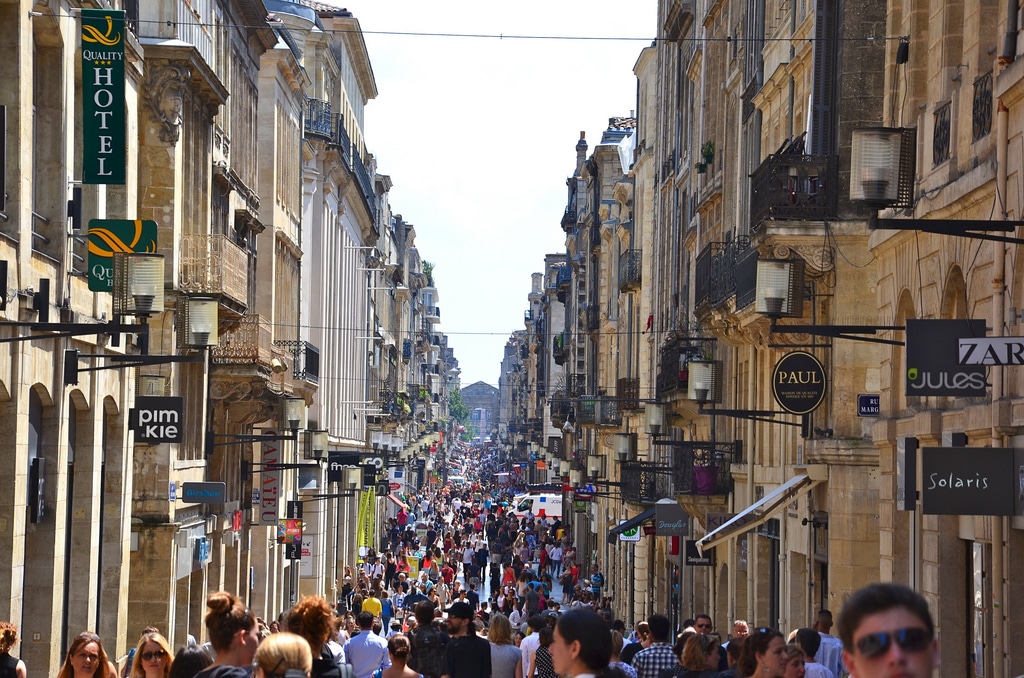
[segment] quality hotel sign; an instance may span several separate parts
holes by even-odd
[[[82,119],[83,149],[82,184],[125,184],[126,168],[125,81],[124,57],[125,15],[123,10],[83,9],[81,13],[82,31]]]

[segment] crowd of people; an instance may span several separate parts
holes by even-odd
[[[831,635],[832,615],[823,609],[812,626],[795,630],[787,636],[770,627],[751,628],[745,620],[736,620],[724,643],[707,614],[685,622],[676,634],[667,615],[654,614],[629,632],[622,620],[613,620],[598,562],[578,554],[558,516],[518,514],[510,504],[512,490],[471,484],[458,487],[444,486],[435,493],[411,496],[382,533],[379,549],[369,549],[360,565],[345,569],[338,599],[307,597],[269,623],[254,614],[238,597],[224,591],[209,595],[205,620],[207,643],[189,642],[175,652],[157,628],[147,627],[118,670],[97,635],[85,631],[72,641],[57,678],[316,678],[820,678],[895,676],[926,678],[937,664],[935,631],[928,607],[919,594],[896,584],[875,584],[852,595],[839,617],[838,638]],[[28,678],[25,663],[9,655],[17,640],[17,628],[0,621],[0,678]]]

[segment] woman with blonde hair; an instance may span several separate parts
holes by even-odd
[[[172,664],[172,654],[167,640],[159,632],[147,632],[142,635],[135,649],[129,675],[133,678],[167,678]]]
[[[258,628],[255,615],[249,610],[239,598],[227,592],[221,591],[210,594],[207,601],[208,610],[205,619],[209,639],[215,653],[214,662],[207,668],[197,674],[196,678],[249,678],[249,669],[259,641]]]
[[[57,678],[115,678],[118,673],[106,654],[99,636],[91,632],[83,632],[74,639],[70,646],[64,663],[59,671]]]
[[[18,640],[18,629],[14,624],[7,622],[0,622],[0,675],[13,675],[17,678],[26,678],[27,671],[25,663],[19,659],[10,655],[10,651]]]
[[[495,613],[490,621],[487,638],[490,643],[491,655],[492,678],[522,678],[523,674],[522,661],[522,652],[514,643],[512,633],[512,627],[507,617],[499,613]]]
[[[254,656],[254,678],[283,678],[287,670],[300,670],[307,678],[311,675],[313,658],[309,643],[302,637],[293,633],[281,632],[272,635],[264,639],[260,644]]]

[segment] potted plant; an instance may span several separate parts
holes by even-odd
[[[713,141],[706,141],[701,148],[701,154],[706,165],[710,165],[714,162],[715,150],[715,145]]]
[[[707,168],[707,164],[702,162],[703,163],[697,163],[695,167],[698,174],[702,174],[706,173]]]

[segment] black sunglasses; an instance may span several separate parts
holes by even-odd
[[[925,650],[932,640],[932,636],[926,629],[918,627],[911,627],[889,632],[882,632],[865,635],[855,643],[857,649],[865,658],[873,658],[883,655],[889,651],[893,641],[902,649],[909,652],[919,652]]]
[[[141,653],[141,658],[145,661],[150,661],[154,659],[161,659],[166,655],[165,651],[161,650],[150,652],[145,652]]]

